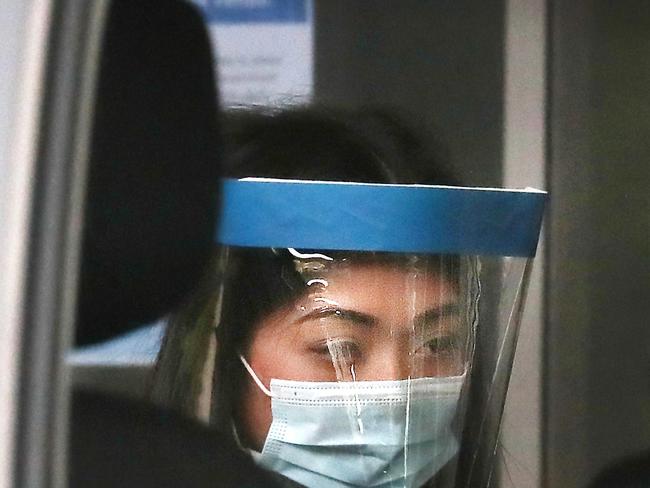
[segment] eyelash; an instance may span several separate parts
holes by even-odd
[[[444,336],[442,337],[436,337],[422,344],[422,345],[419,349],[427,348],[428,352],[432,354],[447,353],[452,352],[456,347],[456,342],[454,336]]]
[[[312,350],[319,355],[328,357],[326,358],[331,361],[333,351],[336,352],[340,350],[342,355],[347,359],[358,360],[361,353],[359,345],[353,341],[342,339],[336,339],[320,343],[315,347]]]

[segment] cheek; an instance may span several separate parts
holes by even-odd
[[[464,363],[456,357],[443,355],[443,356],[430,359],[425,363],[422,369],[423,376],[434,377],[442,377],[457,376],[463,374],[464,370]]]
[[[242,379],[244,383],[239,401],[239,406],[236,412],[238,433],[243,444],[247,447],[261,452],[272,422],[271,399],[263,392],[246,371],[242,368]],[[290,370],[297,362],[286,354],[292,350],[287,348],[286,338],[272,330],[262,329],[253,338],[246,353],[247,360],[263,384],[269,389],[271,378],[284,378],[288,375],[286,369]]]
[[[246,375],[246,384],[242,389],[242,394],[237,425],[240,439],[245,446],[261,452],[272,421],[271,406],[271,399],[263,393],[255,383],[250,378],[246,372],[243,373]]]
[[[264,385],[269,389],[271,378],[292,379],[294,369],[300,364],[300,342],[299,337],[281,330],[275,330],[271,328],[265,328],[254,337],[247,352],[247,358],[251,366]]]

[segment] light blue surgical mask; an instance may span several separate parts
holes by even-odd
[[[268,390],[242,356],[242,362],[262,391],[272,398],[272,423],[261,453],[250,451],[258,464],[308,487],[419,487],[436,474],[458,451],[459,443],[452,429],[452,424],[458,407],[464,376],[399,380],[394,381],[316,382],[295,381],[272,379]]]

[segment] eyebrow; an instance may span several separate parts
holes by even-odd
[[[347,320],[356,324],[370,327],[374,325],[378,322],[378,318],[372,315],[354,310],[341,308],[334,306],[323,306],[313,310],[298,319],[296,323],[300,324],[313,319],[319,319],[334,316],[338,319]],[[425,325],[430,324],[439,320],[443,317],[451,315],[457,315],[459,311],[458,304],[451,303],[429,309],[415,317],[414,323],[418,325]]]
[[[459,314],[459,308],[458,304],[454,303],[450,303],[429,309],[422,313],[417,315],[414,320],[415,324],[420,325],[424,325],[436,322],[445,317]]]
[[[297,320],[297,323],[302,323],[314,319],[318,319],[328,317],[333,315],[342,320],[347,320],[356,324],[367,326],[372,326],[376,324],[378,320],[375,316],[353,310],[340,308],[335,306],[322,306],[311,311],[304,316]]]

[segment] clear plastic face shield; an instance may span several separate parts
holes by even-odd
[[[220,229],[222,282],[216,316],[217,353],[212,400],[213,420],[234,431],[239,441],[261,465],[303,485],[322,487],[373,486],[390,487],[487,486],[515,346],[530,260],[535,251],[545,196],[536,192],[420,186],[350,184],[245,179],[225,182],[224,212]]]

